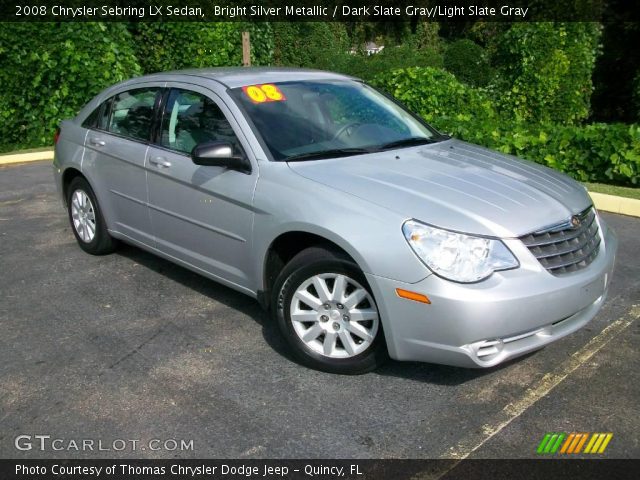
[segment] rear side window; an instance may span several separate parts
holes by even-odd
[[[160,88],[146,88],[144,89],[138,89],[120,93],[113,98],[108,124],[108,131],[120,135],[140,140],[148,140],[150,136],[151,128],[153,120],[154,107]]]
[[[85,128],[95,128],[96,126],[99,111],[102,107],[102,105],[101,105],[92,112],[85,120],[81,125]]]
[[[85,120],[82,125],[85,128],[89,128],[102,130],[106,130],[108,123],[108,119],[110,111],[110,106],[112,99],[112,97],[104,102],[93,111]]]

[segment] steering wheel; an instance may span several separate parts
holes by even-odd
[[[353,130],[357,127],[361,125],[361,123],[356,121],[357,122],[352,122],[347,124],[342,127],[336,132],[331,140],[335,140],[342,136],[343,134],[347,133],[348,136],[351,136],[353,134]]]

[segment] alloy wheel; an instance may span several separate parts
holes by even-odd
[[[90,243],[94,239],[96,230],[96,220],[94,208],[88,195],[83,190],[77,190],[72,194],[71,209],[71,214],[75,230],[81,240],[86,243]]]
[[[375,339],[379,326],[379,314],[372,297],[364,287],[351,278],[343,274],[331,273],[317,274],[306,280],[296,289],[290,304],[290,316],[294,330],[302,342],[310,349],[322,355],[332,358],[350,358],[360,354],[369,348]]]

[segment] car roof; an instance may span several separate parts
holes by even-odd
[[[234,88],[249,85],[267,83],[275,83],[289,81],[330,80],[353,80],[353,77],[330,72],[310,69],[275,67],[224,67],[222,68],[213,68],[191,69],[156,73],[137,78],[127,82],[132,84],[150,81],[172,81],[189,80],[189,77],[197,77],[214,80],[230,88]]]

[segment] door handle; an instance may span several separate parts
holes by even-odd
[[[167,161],[165,157],[153,157],[148,161],[152,164],[160,168],[167,168],[171,166],[171,162]]]
[[[90,138],[89,140],[90,144],[91,144],[95,146],[105,146],[105,141],[101,140],[97,138]]]

